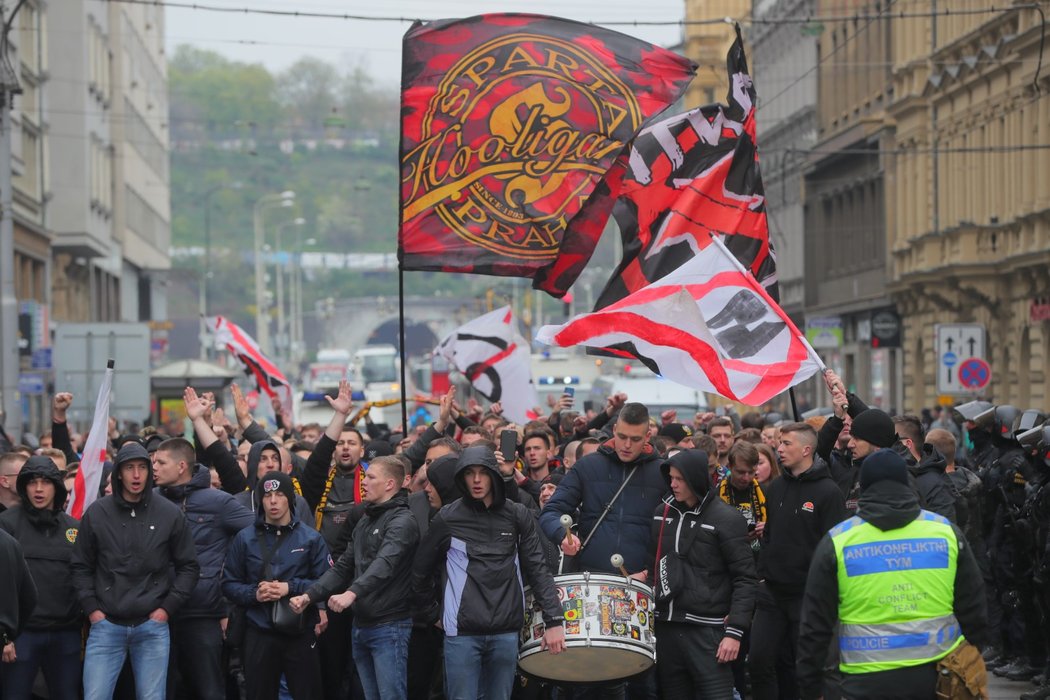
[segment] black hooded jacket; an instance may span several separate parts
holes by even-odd
[[[920,460],[916,460],[907,447],[898,441],[892,448],[904,458],[914,483],[921,507],[942,516],[956,524],[957,520],[955,505],[955,497],[946,479],[946,460],[932,444],[924,444]]]
[[[823,695],[823,671],[831,638],[838,621],[839,590],[836,552],[831,537],[826,534],[817,545],[809,571],[802,608],[797,660],[798,682],[802,699],[816,698]],[[985,642],[987,615],[983,579],[972,549],[959,528],[953,524],[959,547],[954,590],[954,613],[966,638],[979,647]],[[919,502],[913,490],[901,483],[883,479],[867,487],[861,495],[857,516],[885,532],[903,527],[920,515]],[[892,679],[883,672],[873,676],[870,682],[879,684],[873,690],[894,687]],[[863,682],[863,673],[852,680]]]
[[[747,537],[746,521],[738,510],[727,504],[711,492],[707,456],[702,450],[682,450],[662,465],[661,472],[670,488],[670,468],[675,467],[687,482],[699,501],[693,508],[669,495],[653,515],[651,548],[654,562],[659,548],[661,558],[678,556],[682,578],[679,584],[680,592],[669,601],[657,602],[657,621],[709,625],[725,628],[725,634],[739,640],[749,627],[754,607],[757,581],[754,558]],[[660,575],[658,568],[653,570],[655,578]]]
[[[325,601],[329,596],[348,590],[353,591],[356,597],[353,607],[355,625],[371,626],[411,617],[410,600],[412,562],[419,540],[419,530],[408,507],[406,492],[402,491],[380,504],[369,503],[364,506],[364,515],[354,527],[351,541],[336,563],[308,590],[311,600],[316,602]]]
[[[805,588],[806,578],[813,552],[821,538],[835,525],[846,517],[843,494],[830,476],[826,464],[817,456],[811,468],[796,477],[786,470],[770,486],[766,494],[768,513],[759,560],[759,575],[771,591],[787,596],[800,596]]]
[[[0,514],[0,527],[18,540],[22,547],[24,556],[37,587],[38,599],[32,614],[24,623],[26,629],[40,631],[77,628],[82,624],[83,617],[73,586],[70,564],[79,529],[79,522],[62,510],[68,494],[62,477],[53,461],[45,456],[33,456],[25,462],[15,483],[22,504]],[[28,482],[43,477],[55,485],[55,493],[53,507],[46,511],[34,507],[27,494]]]
[[[535,518],[523,505],[506,499],[504,482],[491,449],[479,446],[466,448],[457,461],[456,482],[462,497],[443,507],[431,522],[428,534],[420,545],[413,565],[412,584],[415,607],[431,617],[436,613],[434,582],[443,567],[445,573],[442,599],[445,603],[442,620],[445,634],[449,636],[497,634],[520,631],[524,617],[524,598],[519,578],[519,571],[532,589],[543,609],[545,622],[549,625],[561,624],[563,613],[552,577],[546,565]],[[472,496],[465,482],[465,473],[471,466],[482,466],[490,476],[492,500],[490,506]]]
[[[177,506],[153,492],[151,470],[147,469],[147,484],[138,502],[125,501],[120,473],[121,465],[132,459],[142,459],[149,463],[149,455],[141,445],[129,441],[118,452],[112,483],[113,493],[94,502],[84,514],[72,560],[74,587],[84,612],[102,611],[110,621],[120,624],[138,624],[146,620],[152,611],[162,607],[171,618],[189,598],[198,580],[200,571],[191,534],[183,514]]]

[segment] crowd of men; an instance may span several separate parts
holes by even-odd
[[[950,409],[895,416],[867,406],[828,371],[831,414],[791,422],[776,414],[654,414],[620,394],[595,411],[577,411],[569,394],[554,402],[550,414],[519,426],[504,420],[499,405],[459,407],[450,389],[431,424],[395,433],[366,421],[358,426],[347,382],[327,398],[333,413],[328,425],[296,425],[280,411],[273,431],[259,425],[237,386],[231,387],[232,421],[212,396],[185,389],[185,421],[123,434],[113,420],[100,495],[78,521],[65,512],[86,436],[71,433],[65,414],[73,397],[55,394],[51,430],[34,445],[7,444],[0,458],[0,633],[3,637],[0,699],[23,700],[44,688],[49,698],[441,698],[785,698],[884,697],[887,686],[902,698],[933,698],[942,659],[970,647],[999,675],[1037,683],[1029,698],[1050,698],[1047,633],[1050,614],[1050,426],[1041,412],[975,401]],[[542,623],[535,633],[545,654],[574,653],[565,598],[557,577],[572,572],[625,576],[653,595],[656,664],[625,680],[566,683],[518,672],[526,589]]]

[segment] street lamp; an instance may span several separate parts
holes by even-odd
[[[264,273],[262,256],[263,234],[263,212],[268,208],[294,206],[295,193],[291,191],[285,191],[280,193],[271,193],[263,196],[254,203],[253,210],[254,249],[255,298],[256,310],[256,332],[258,344],[263,353],[271,354],[268,319],[266,317],[264,295]]]
[[[294,300],[292,304],[292,362],[297,369],[303,358],[305,346],[303,323],[304,310],[303,303],[302,268],[302,258],[304,246],[313,246],[318,242],[313,238],[302,239],[302,229],[299,229],[299,235],[297,239],[297,247],[296,264],[293,268],[292,295]]]
[[[206,318],[209,312],[207,306],[210,295],[210,281],[212,277],[211,266],[211,227],[210,220],[211,200],[214,195],[223,190],[240,190],[243,186],[242,182],[236,181],[231,183],[225,183],[214,186],[204,193],[204,234],[205,254],[203,279],[199,283],[200,347],[200,359],[205,362],[208,358],[209,343],[207,341]]]
[[[277,225],[275,237],[275,256],[276,279],[277,329],[277,342],[278,356],[288,358],[288,337],[285,326],[284,272],[283,251],[281,240],[281,234],[284,229],[292,226],[301,227],[306,223],[304,218],[298,217],[291,221]]]

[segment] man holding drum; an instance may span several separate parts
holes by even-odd
[[[542,645],[554,655],[564,650],[563,612],[552,577],[546,565],[534,516],[523,506],[505,498],[504,483],[491,448],[482,445],[465,448],[457,462],[456,483],[463,497],[441,509],[431,522],[427,535],[419,547],[413,567],[413,596],[418,607],[426,609],[436,618],[437,598],[432,585],[435,575],[443,570],[445,581],[440,598],[444,603],[440,620],[446,636],[444,646],[447,700],[509,700],[518,660],[519,635],[524,617],[524,595],[519,576],[524,576],[542,607],[545,626]]]

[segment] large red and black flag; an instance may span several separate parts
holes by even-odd
[[[740,30],[726,58],[729,81],[728,105],[707,105],[663,120],[642,129],[629,150],[614,214],[620,228],[624,252],[622,260],[597,301],[596,309],[604,308],[672,272],[711,243],[711,234],[723,235],[726,246],[743,265],[750,270],[774,300],[778,299],[774,252],[769,239],[764,195],[757,152],[755,113],[756,93],[748,71]]]
[[[589,260],[615,201],[618,178],[610,171],[627,144],[648,120],[680,97],[697,67],[688,59],[623,34],[564,19],[524,14],[491,14],[414,25],[404,37],[402,88],[400,265],[405,270],[436,270],[534,278],[533,286],[561,297]]]

